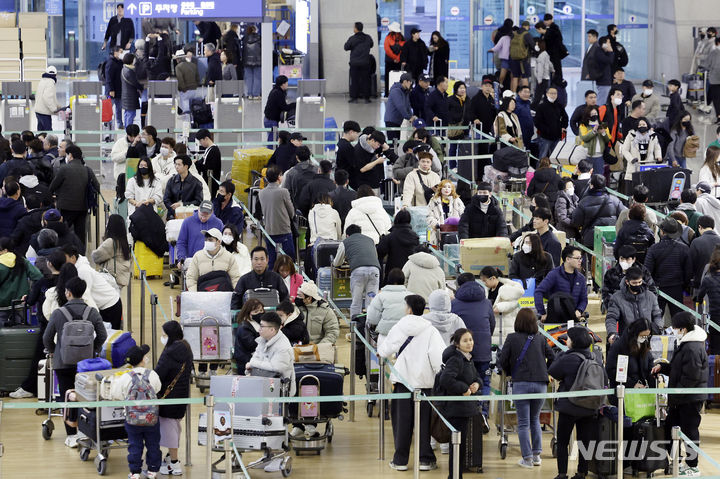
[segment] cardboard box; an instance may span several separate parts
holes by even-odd
[[[18,25],[21,29],[28,28],[39,28],[46,29],[48,26],[48,17],[47,13],[43,12],[27,12],[23,13],[18,13]]]
[[[16,12],[0,12],[0,28],[14,28],[17,26],[16,21]]]
[[[19,28],[0,28],[0,41],[18,41],[19,33]]]
[[[19,58],[20,52],[20,44],[17,40],[15,41],[0,41],[0,55],[5,58]]]
[[[23,57],[38,57],[47,58],[47,42],[44,40],[39,40],[37,41],[23,41],[22,45]]]
[[[492,266],[499,269],[506,276],[509,271],[509,256],[512,252],[512,246],[509,238],[503,237],[496,237],[492,238],[474,238],[461,240],[460,247],[460,262],[464,271],[479,275],[481,270],[486,266]]]
[[[20,37],[23,42],[28,41],[46,41],[47,33],[47,28],[24,28],[20,30]]]

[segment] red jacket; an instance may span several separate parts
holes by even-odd
[[[403,46],[405,42],[402,34],[394,32],[390,32],[386,37],[384,41],[384,49],[386,56],[396,63],[400,63],[400,49],[397,49],[397,53],[393,52],[392,46],[396,45]]]

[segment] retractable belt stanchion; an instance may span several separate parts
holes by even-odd
[[[191,406],[189,403],[186,407],[185,424],[185,444],[186,448],[185,455],[185,466],[192,466],[191,457],[191,449],[192,445],[191,434],[191,428],[192,424],[191,417]]]
[[[623,463],[624,449],[623,445],[624,437],[624,408],[625,386],[620,383],[617,387],[618,416],[617,427],[617,443],[618,445],[616,453],[617,471],[617,479],[623,479],[623,472],[624,468]]]
[[[127,331],[133,332],[132,319],[132,285],[133,281],[132,280],[127,283],[126,305],[125,324]]]
[[[355,383],[357,372],[355,368],[356,356],[355,345],[357,340],[356,335],[356,330],[357,322],[353,320],[350,325],[351,344],[350,353],[350,378],[349,389],[350,395],[355,395]],[[351,401],[349,405],[349,422],[355,422],[355,402]]]
[[[420,411],[421,404],[420,401],[421,389],[413,389],[413,395],[414,417],[413,422],[414,426],[413,431],[413,447],[414,451],[413,456],[413,469],[414,479],[419,479],[420,475],[420,421],[421,416]]]
[[[152,293],[150,296],[151,318],[151,343],[152,345],[151,350],[153,369],[157,364],[157,314],[158,298],[156,294]]]
[[[672,477],[679,477],[680,448],[680,426],[673,426],[671,430],[671,434],[672,446],[671,450],[672,468]]]
[[[140,344],[145,344],[145,293],[146,285],[145,287],[146,271],[141,269],[140,274],[140,333],[139,331]]]
[[[207,409],[207,418],[206,422],[207,426],[206,463],[206,471],[207,473],[206,478],[212,478],[212,458],[214,437],[213,433],[214,415],[214,396],[210,395],[205,396],[205,405]]]
[[[452,475],[453,479],[459,479],[460,475],[460,457],[461,435],[460,431],[453,431],[451,434],[451,446],[453,449],[453,462],[451,465],[452,471]]]
[[[384,450],[385,442],[385,426],[386,404],[385,400],[380,399],[379,401],[379,460],[383,461],[385,458]],[[377,355],[378,363],[378,368],[379,372],[378,377],[378,394],[382,396],[385,392],[385,377],[384,373],[385,367],[385,359]]]

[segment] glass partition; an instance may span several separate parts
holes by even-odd
[[[466,78],[469,74],[470,52],[470,12],[471,4],[470,0],[443,0],[440,19],[440,32],[450,45],[450,75],[455,78],[462,79]]]
[[[487,51],[494,46],[492,39],[492,32],[501,26],[505,18],[505,0],[477,0],[476,5],[475,24],[473,25],[474,59],[474,75],[475,81],[480,81],[483,74],[490,73],[494,73],[495,69],[492,58],[492,54]]]
[[[627,79],[640,80],[647,78],[650,69],[648,52],[649,48],[649,0],[619,0],[618,41],[623,44],[627,51],[629,59],[629,63],[625,68]]]
[[[401,0],[379,0],[378,5],[378,14],[380,18],[380,23],[378,35],[379,41],[379,53],[378,66],[383,77],[385,73],[385,64],[384,41],[389,31],[388,27],[390,23],[395,22],[402,23],[401,12]]]

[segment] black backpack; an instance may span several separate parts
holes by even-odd
[[[98,77],[98,80],[104,84],[105,84],[106,80],[106,73],[105,71],[107,59],[98,65],[97,73]]]
[[[90,179],[95,175],[89,167],[85,166],[87,173],[87,180],[85,196],[86,196],[86,206],[89,212],[93,212],[97,210],[98,206],[98,192]]]
[[[566,323],[570,319],[575,319],[576,302],[573,296],[569,293],[561,292],[557,292],[550,297],[546,309],[547,315],[544,323]]]
[[[501,172],[507,173],[512,177],[525,178],[529,164],[528,158],[526,152],[510,146],[500,147],[493,155],[492,164],[493,168]]]
[[[648,237],[640,232],[636,232],[629,236],[627,244],[633,246],[636,251],[636,261],[640,264],[644,264],[645,259],[649,245]]]
[[[190,113],[192,118],[193,128],[199,128],[203,125],[212,124],[214,121],[211,106],[204,102],[206,101],[202,98],[191,99],[190,106]]]
[[[197,283],[197,292],[229,292],[234,290],[229,274],[225,271],[212,271],[199,277]]]

